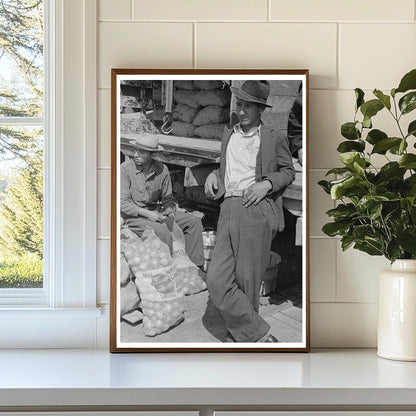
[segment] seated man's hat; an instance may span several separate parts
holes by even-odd
[[[233,94],[238,98],[244,101],[252,102],[263,105],[270,108],[273,106],[267,104],[267,100],[269,95],[270,89],[270,85],[268,81],[247,80],[242,83],[240,87],[235,87],[231,86],[230,88]]]
[[[132,147],[136,149],[143,150],[151,152],[155,152],[162,151],[163,147],[159,143],[159,139],[157,135],[148,133],[138,133],[140,134],[128,133],[129,143]]]

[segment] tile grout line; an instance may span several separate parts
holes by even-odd
[[[339,90],[340,84],[340,75],[341,61],[340,63],[341,57],[341,32],[340,34],[341,28],[341,24],[337,22],[337,27],[336,38],[337,46],[336,63],[337,83],[337,90]]]
[[[196,35],[197,29],[197,23],[195,22],[193,22],[192,27],[192,68],[195,69],[197,68],[196,46],[197,38],[196,40],[197,33]]]
[[[267,3],[267,22],[271,22],[271,0],[268,0]]]
[[[249,24],[264,23],[289,24],[303,24],[307,25],[324,24],[332,25],[341,24],[368,25],[383,25],[387,24],[392,25],[396,24],[401,25],[405,24],[414,25],[414,20],[380,20],[376,21],[372,20],[315,20],[272,20],[264,19],[254,19],[250,20],[244,19],[226,19],[222,20],[218,19],[214,20],[190,19],[183,20],[177,19],[102,19],[97,20],[98,23],[165,23],[169,24],[182,23],[208,23],[212,24],[221,23],[227,24],[238,23],[245,23]],[[133,13],[132,9],[131,13]]]
[[[130,0],[130,20],[133,21],[133,0]]]
[[[334,249],[335,268],[335,274],[334,279],[335,277],[334,288],[334,292],[333,296],[334,300],[334,303],[338,303],[337,297],[338,289],[338,259],[337,252],[338,254],[337,248],[339,243],[340,245],[340,241],[338,240],[335,245],[334,243],[333,251]]]

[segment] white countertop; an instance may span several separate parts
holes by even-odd
[[[279,406],[310,405],[416,405],[416,363],[397,362],[378,358],[375,350],[315,350],[310,353],[205,353],[159,353],[111,354],[104,350],[81,350],[0,350],[0,407],[33,406],[88,406],[92,405],[113,406],[122,404],[126,406],[181,405],[270,405]]]

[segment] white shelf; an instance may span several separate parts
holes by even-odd
[[[75,406],[169,406],[272,406],[277,408],[295,406],[360,406],[373,407],[409,406],[416,410],[416,363],[388,361],[377,357],[375,350],[316,350],[310,353],[239,353],[221,354],[215,353],[111,354],[104,350],[63,350],[0,350],[0,409],[25,407],[32,409],[48,406],[52,407]]]

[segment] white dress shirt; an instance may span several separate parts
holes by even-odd
[[[255,175],[256,161],[260,145],[260,125],[251,129],[245,134],[239,123],[234,128],[234,132],[232,133],[227,147],[226,154],[225,185],[226,195],[235,192],[243,191],[255,182]]]

